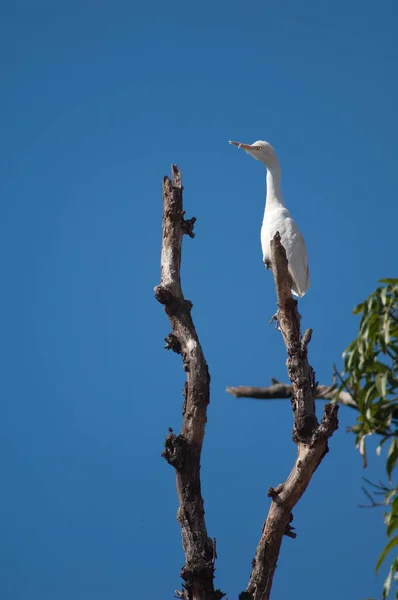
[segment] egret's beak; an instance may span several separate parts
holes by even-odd
[[[245,150],[251,150],[255,149],[255,147],[251,145],[237,142],[235,141],[229,141],[230,144],[236,146]]]

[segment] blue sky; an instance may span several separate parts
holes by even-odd
[[[218,538],[217,584],[234,600],[247,583],[251,562],[268,507],[266,490],[286,478],[296,454],[291,437],[292,418],[288,402],[265,403],[233,399],[224,392],[227,385],[267,384],[272,376],[286,381],[285,352],[280,336],[267,324],[276,307],[272,278],[262,265],[259,235],[265,191],[262,165],[226,143],[230,139],[248,142],[263,138],[274,144],[282,164],[284,198],[306,237],[313,285],[299,306],[304,325],[315,329],[309,357],[321,383],[330,382],[332,367],[357,331],[351,308],[373,290],[379,278],[396,276],[396,151],[398,94],[396,25],[398,9],[394,0],[366,1],[204,1],[199,3],[59,0],[2,2],[0,30],[2,87],[0,101],[1,157],[0,243],[2,248],[0,469],[2,480],[0,520],[0,597],[5,600],[112,600],[172,598],[183,562],[173,470],[160,458],[167,427],[180,428],[183,376],[179,356],[163,351],[163,338],[170,332],[166,317],[152,296],[160,271],[161,181],[173,161],[182,169],[187,213],[198,217],[195,240],[184,239],[183,288],[194,304],[193,316],[212,374],[212,395],[202,463],[203,488],[209,534]],[[383,459],[373,455],[366,473],[347,430],[354,413],[341,410],[341,426],[331,443],[331,450],[294,515],[299,538],[284,540],[274,584],[274,599],[294,596],[302,600],[379,597],[382,579],[374,576],[374,566],[384,541],[382,517],[377,511],[359,510],[361,477],[383,478]]]

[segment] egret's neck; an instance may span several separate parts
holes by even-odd
[[[266,209],[271,207],[280,206],[284,206],[284,202],[280,184],[281,176],[281,171],[279,163],[277,161],[270,165],[267,165],[266,180]]]

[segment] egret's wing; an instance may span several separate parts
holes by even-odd
[[[266,264],[271,260],[270,246],[270,242],[278,230],[281,237],[281,242],[286,251],[289,266],[289,270],[292,280],[292,293],[300,297],[303,296],[309,287],[310,279],[307,253],[305,241],[296,223],[292,218],[289,212],[285,207],[281,207],[269,212],[263,222],[261,233],[261,238],[263,253],[263,260]]]
[[[293,281],[292,292],[299,297],[303,297],[310,285],[310,277],[307,251],[305,241],[301,232],[293,219],[287,218],[284,233],[281,237],[281,241],[287,252],[287,257],[289,265],[289,271]]]

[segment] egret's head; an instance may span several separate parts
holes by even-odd
[[[278,162],[275,152],[273,148],[268,142],[259,140],[250,145],[233,141],[230,141],[229,143],[245,150],[249,154],[258,160],[262,162],[267,166],[271,166]]]

